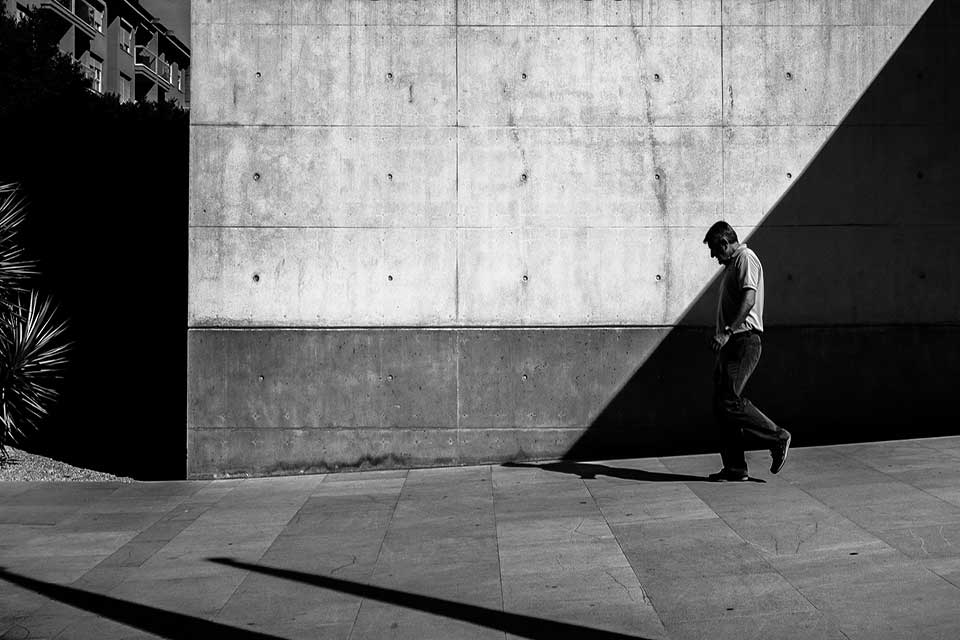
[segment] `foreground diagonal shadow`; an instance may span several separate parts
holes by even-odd
[[[578,638],[588,638],[598,640],[644,640],[639,637],[519,614],[511,613],[468,604],[340,579],[292,570],[257,565],[226,558],[209,558],[211,562],[331,590],[453,619],[508,633],[514,636],[533,639]]]
[[[737,229],[764,262],[766,290],[763,356],[745,394],[777,422],[792,431],[797,446],[951,435],[956,434],[959,414],[954,382],[960,378],[960,153],[960,16],[956,3],[934,0],[799,176],[790,175],[790,186],[752,233]],[[717,452],[719,444],[711,411],[713,353],[706,347],[714,321],[718,279],[711,280],[654,349],[634,366],[633,374],[562,457],[571,461]],[[760,128],[762,133],[729,124],[723,130],[729,148],[770,149],[770,163],[782,162],[775,152],[791,140],[803,140],[812,125],[776,124]],[[768,136],[776,142],[764,148],[752,136]],[[738,197],[737,185],[727,185],[728,193]],[[709,260],[707,248],[698,244],[703,260]],[[799,172],[797,167],[784,166],[782,171]]]
[[[0,568],[0,579],[46,597],[95,614],[101,617],[171,640],[213,639],[260,640],[282,640],[277,636],[255,632],[201,618],[123,600],[75,588],[37,580]]]

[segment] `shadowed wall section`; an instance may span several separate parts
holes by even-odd
[[[195,67],[191,132],[188,471],[190,477],[479,462],[529,458],[637,455],[712,448],[708,411],[712,355],[707,348],[716,270],[701,242],[706,227],[721,216],[731,222],[765,260],[768,337],[752,396],[806,442],[938,432],[955,415],[946,382],[957,374],[956,209],[953,18],[944,4],[926,2],[778,2],[663,0],[572,2],[231,2],[193,6]]]
[[[934,2],[807,166],[746,240],[764,261],[766,288],[764,355],[747,392],[769,416],[793,431],[800,445],[955,434],[959,411],[954,400],[954,381],[960,378],[960,351],[956,348],[960,315],[960,256],[955,249],[960,238],[960,130],[955,109],[958,72],[956,9]],[[712,354],[703,348],[715,310],[717,287],[714,281],[679,320],[678,325],[640,367],[565,456],[571,458],[620,456],[622,451],[653,453],[717,450],[710,412]],[[795,165],[789,161],[789,147],[801,148],[820,135],[815,119],[795,112],[791,117],[810,124],[778,124],[792,119],[765,111],[772,124],[724,128],[730,162],[726,169],[725,208],[758,198],[773,175],[785,177]],[[801,28],[772,28],[768,41]],[[802,44],[805,36],[797,32],[787,39]],[[736,113],[727,96],[727,118]],[[736,57],[736,43],[728,49]]]

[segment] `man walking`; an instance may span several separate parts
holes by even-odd
[[[736,233],[728,223],[719,220],[708,231],[703,242],[707,244],[713,257],[724,266],[717,309],[716,330],[712,346],[717,355],[714,373],[714,414],[722,431],[723,442],[721,452],[723,468],[708,477],[714,481],[747,481],[748,477],[744,449],[748,439],[770,449],[773,461],[770,472],[777,474],[785,462],[791,439],[790,433],[777,425],[740,394],[760,359],[763,327],[764,284],[762,264],[755,253],[738,240]]]

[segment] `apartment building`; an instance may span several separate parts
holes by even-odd
[[[189,108],[189,48],[185,45],[135,0],[4,0],[9,13],[16,15],[30,7],[38,7],[55,15],[64,30],[58,46],[62,51],[80,62],[94,92],[117,94],[122,101],[145,101],[174,100],[182,107]]]

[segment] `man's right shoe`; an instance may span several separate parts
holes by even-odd
[[[781,470],[786,460],[792,436],[788,432],[786,438],[780,441],[780,442],[771,452],[772,458],[771,473],[776,474]]]
[[[744,471],[738,471],[725,468],[720,471],[709,475],[708,480],[715,482],[744,482],[749,480],[748,474]]]

